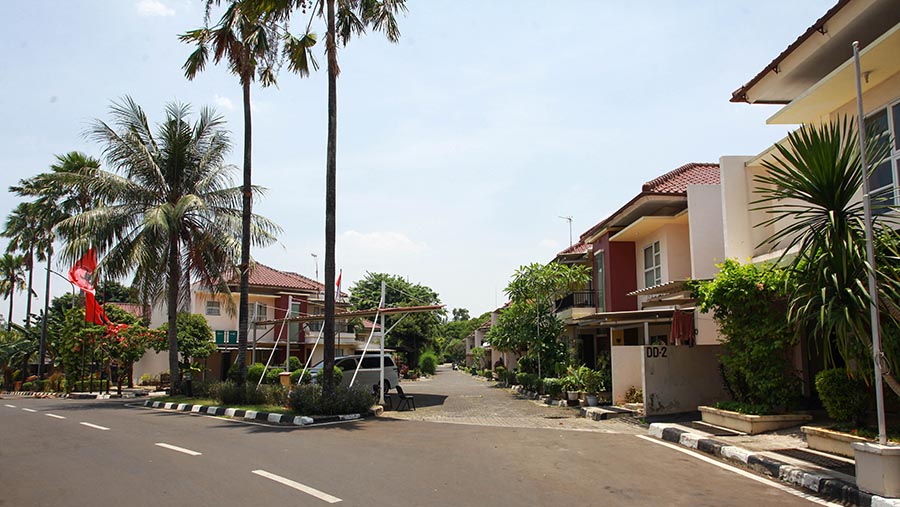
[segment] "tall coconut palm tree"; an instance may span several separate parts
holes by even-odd
[[[792,262],[792,270],[798,283],[790,302],[789,316],[813,337],[829,363],[834,364],[832,345],[847,363],[854,359],[862,374],[871,375],[871,343],[868,338],[870,293],[867,288],[868,264],[866,254],[863,204],[858,198],[863,179],[871,173],[862,167],[856,126],[852,120],[844,119],[837,122],[804,126],[789,135],[786,145],[776,145],[777,153],[771,162],[763,162],[768,172],[757,177],[759,199],[753,203],[771,217],[759,226],[775,226],[778,231],[764,242],[797,253]],[[877,264],[878,291],[883,304],[882,325],[895,329],[900,325],[900,312],[896,312],[900,290],[896,260],[896,234],[890,226],[891,214],[875,214],[875,228],[881,231],[880,245],[895,248],[894,253],[884,248],[877,254],[886,260],[895,255],[894,260]],[[868,136],[866,159],[875,167],[888,156],[889,144],[873,133]],[[900,385],[890,373],[900,367],[900,357],[887,356],[887,360],[893,368],[886,368],[885,380],[900,397]],[[896,342],[886,342],[885,351],[900,350]],[[884,340],[899,340],[897,333],[887,333]],[[883,196],[873,196],[884,210],[886,205]]]
[[[7,218],[4,229],[0,234],[10,240],[7,247],[7,252],[22,252],[25,270],[27,270],[27,288],[26,313],[25,328],[30,327],[31,321],[32,300],[35,295],[33,288],[34,263],[35,255],[39,251],[44,233],[43,223],[39,214],[39,208],[35,203],[23,202],[18,204]]]
[[[65,180],[87,189],[105,204],[63,221],[59,227],[70,238],[65,253],[74,258],[91,246],[106,254],[97,267],[109,279],[118,279],[136,272],[134,285],[160,299],[164,296],[167,303],[169,358],[170,371],[176,390],[179,377],[176,315],[190,301],[183,275],[199,282],[214,293],[228,292],[227,282],[233,278],[241,242],[242,188],[232,186],[232,167],[224,161],[231,148],[223,119],[210,109],[202,109],[196,121],[191,122],[189,106],[169,104],[165,119],[153,132],[143,111],[131,98],[127,97],[111,106],[112,124],[97,120],[86,134],[101,143],[106,164],[114,171],[97,170],[92,176],[66,175]],[[267,219],[253,214],[248,238],[256,245],[271,244],[279,228]],[[262,189],[251,187],[251,192],[261,196]]]
[[[9,312],[7,318],[7,332],[12,329],[14,302],[14,293],[25,289],[24,266],[25,264],[23,255],[14,255],[6,252],[0,259],[0,294],[9,299]]]
[[[274,67],[278,54],[277,36],[264,20],[263,15],[248,2],[232,1],[219,21],[212,27],[207,26],[181,34],[180,40],[197,46],[196,50],[190,55],[183,67],[186,77],[192,81],[205,68],[211,48],[215,64],[225,59],[231,72],[238,76],[242,91],[244,130],[241,240],[238,346],[239,379],[242,383],[246,376],[246,362],[248,338],[250,247],[252,204],[252,122],[250,93],[252,84],[258,73],[261,84],[265,87],[276,83]],[[220,2],[209,0],[207,4],[207,19],[210,5]]]

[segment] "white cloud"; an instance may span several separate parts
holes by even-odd
[[[140,16],[149,17],[171,16],[175,15],[175,10],[166,5],[159,0],[139,0],[136,5],[137,12]]]
[[[213,99],[216,105],[222,108],[229,110],[229,111],[234,110],[234,104],[229,98],[215,94]]]
[[[350,230],[340,235],[339,240],[346,251],[358,252],[363,255],[402,255],[417,254],[423,252],[428,247],[425,243],[415,241],[402,233],[390,231],[378,231],[363,233],[354,230]]]

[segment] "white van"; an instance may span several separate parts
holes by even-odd
[[[343,371],[341,386],[349,386],[360,359],[362,362],[354,386],[364,386],[370,388],[379,384],[380,354],[367,354],[363,356],[341,356],[335,358],[335,366]],[[399,372],[390,355],[384,354],[384,390],[386,394],[399,383]],[[321,361],[309,369],[315,379],[322,370],[324,361]]]

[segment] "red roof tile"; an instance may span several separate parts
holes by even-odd
[[[688,163],[678,168],[648,182],[643,185],[642,192],[659,193],[669,193],[673,194],[686,193],[688,184],[707,184],[711,185],[720,183],[720,174],[719,165],[714,163]]]
[[[297,273],[282,271],[269,267],[259,263],[253,263],[250,271],[249,284],[252,286],[258,286],[316,292],[324,290],[324,285]]]
[[[113,305],[130,314],[136,317],[141,318],[143,317],[143,310],[142,305],[133,303],[111,302],[107,303],[108,304]]]
[[[574,254],[583,253],[587,252],[590,248],[590,244],[584,243],[580,241],[579,242],[559,252],[557,255]]]

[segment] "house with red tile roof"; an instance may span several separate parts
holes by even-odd
[[[263,325],[256,322],[324,313],[324,285],[315,280],[294,272],[279,270],[254,261],[250,271],[248,350],[247,362],[270,362],[272,366],[284,366],[288,357],[297,357],[303,364],[309,359],[312,365],[323,358],[322,342],[315,346],[322,328],[322,322],[285,322]],[[224,379],[230,366],[237,360],[239,287],[236,279],[228,285],[232,295],[215,295],[198,284],[193,284],[190,312],[204,316],[212,329],[218,351],[207,359],[208,378]],[[352,354],[365,345],[365,340],[375,324],[369,321],[338,321],[336,323],[336,355]],[[150,352],[135,367],[135,377],[145,373],[156,375],[169,367],[164,353],[156,355]],[[166,319],[166,310],[164,306],[154,308],[151,315],[151,326],[158,327]],[[345,301],[348,294],[341,292],[337,304],[338,311],[349,306]]]

